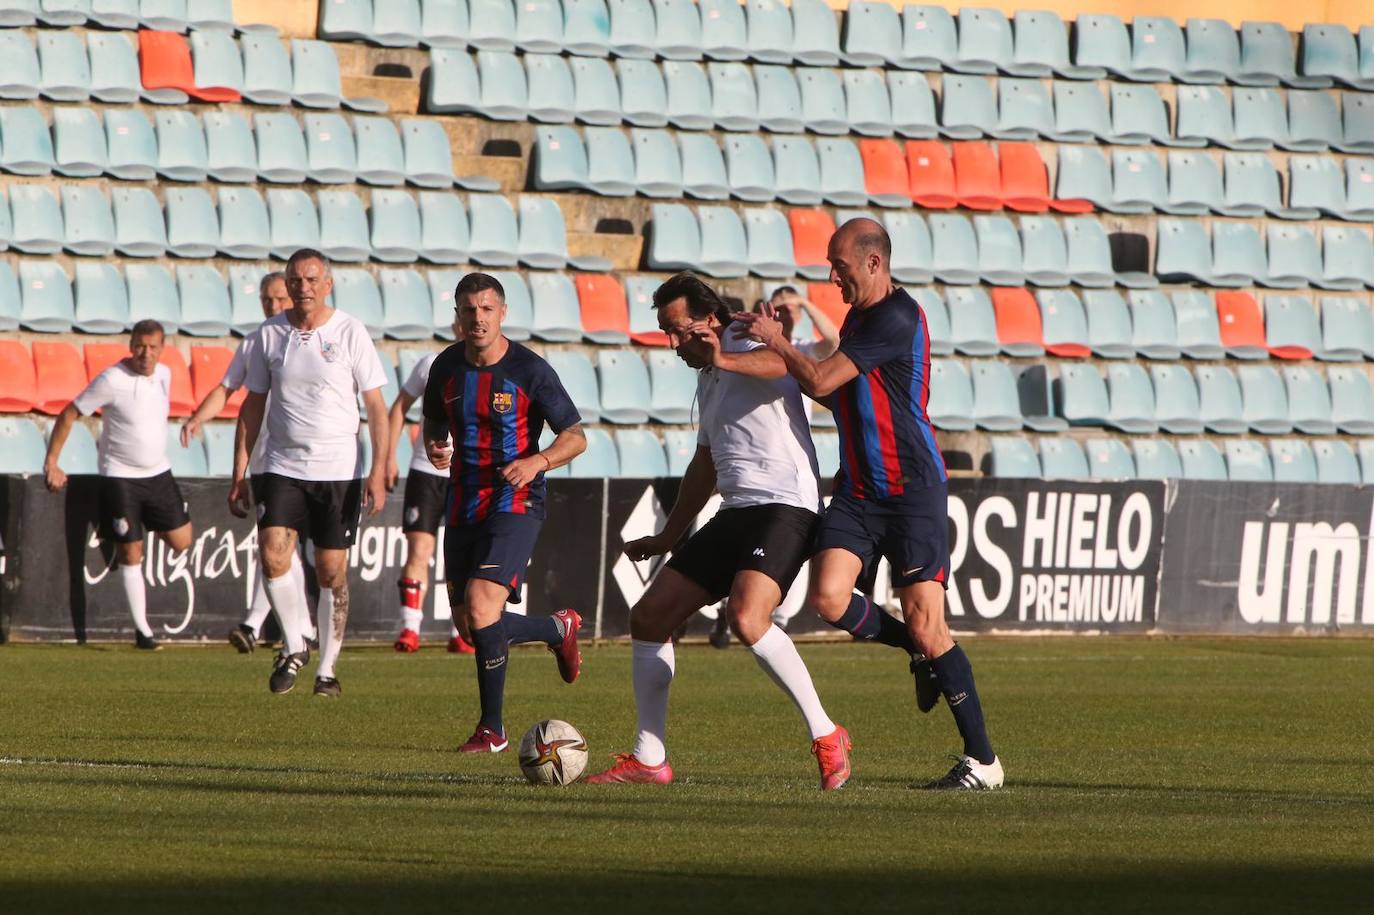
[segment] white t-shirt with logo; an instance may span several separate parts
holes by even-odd
[[[434,352],[422,358],[414,367],[402,387],[406,394],[419,401],[423,400],[431,367],[440,353]],[[436,468],[429,459],[421,441],[416,442],[408,469],[447,478],[450,471]]]
[[[170,402],[171,373],[167,366],[158,364],[150,376],[139,375],[122,360],[103,371],[74,399],[73,404],[82,415],[90,415],[103,408],[103,422],[98,447],[98,469],[102,476],[121,478],[146,478],[171,470],[167,455],[168,419]]]
[[[698,444],[710,449],[717,476],[717,485],[725,508],[767,504],[783,504],[819,512],[818,467],[800,388],[791,376],[769,380],[708,368],[699,372],[697,397],[700,410]],[[746,352],[763,346],[730,328],[723,334],[722,349],[727,352]]]
[[[236,350],[225,372],[221,384],[231,395],[245,384],[247,370],[246,359],[246,340]],[[263,472],[263,457],[268,447],[269,433],[265,423],[259,433],[254,449],[249,459],[249,474],[256,476]],[[270,397],[268,402],[270,410]]]
[[[337,309],[327,321],[313,331],[300,331],[291,325],[286,311],[266,321],[245,340],[246,386],[252,393],[269,395],[264,422],[270,441],[264,456],[262,471],[307,481],[344,481],[362,477],[362,451],[358,436],[360,421],[358,394],[385,386],[383,366],[363,323]]]

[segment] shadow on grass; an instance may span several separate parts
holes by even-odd
[[[419,875],[401,865],[393,876],[358,876],[321,880],[298,874],[278,881],[261,874],[250,880],[199,878],[189,872],[183,881],[91,878],[80,883],[0,880],[0,897],[11,912],[99,911],[104,914],[187,910],[199,913],[358,912],[452,913],[463,910],[643,911],[650,905],[655,915],[680,912],[896,912],[932,911],[945,906],[961,912],[1056,911],[1169,912],[1354,911],[1368,901],[1374,866],[1200,866],[1163,863],[1104,873],[1031,873],[969,862],[967,875],[924,875],[915,861],[910,872],[865,872],[851,865],[798,862],[795,874],[704,873],[698,868],[600,871],[590,851],[578,851],[570,869],[556,849],[512,849],[512,865],[503,873],[473,873],[455,859],[450,875]]]

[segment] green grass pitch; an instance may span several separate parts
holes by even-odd
[[[843,792],[822,796],[799,716],[741,648],[681,647],[670,715],[669,753],[679,779],[671,786],[536,788],[522,781],[513,752],[474,759],[453,752],[476,718],[472,662],[431,646],[412,657],[377,648],[348,649],[341,662],[342,700],[315,699],[308,690],[312,666],[294,693],[278,698],[266,690],[270,653],[239,657],[226,648],[170,649],[148,656],[125,646],[0,646],[0,912],[397,912],[528,911],[665,912],[1370,911],[1374,899],[1374,642],[1338,640],[968,639],[994,742],[1007,766],[1007,788],[982,796],[911,791],[909,784],[942,774],[958,741],[947,709],[919,716],[901,656],[875,645],[819,644],[802,647],[828,711],[854,734],[854,779]],[[588,647],[582,680],[566,687],[543,651],[513,652],[506,711],[512,742],[540,717],[566,717],[587,736],[597,769],[632,741],[634,720],[627,647]]]

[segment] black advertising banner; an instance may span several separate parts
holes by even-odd
[[[1250,634],[1374,633],[1374,487],[1256,483],[1232,483],[1181,481],[1171,484],[1170,509],[1165,536],[1160,628],[1170,632]]]

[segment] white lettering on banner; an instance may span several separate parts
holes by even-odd
[[[965,613],[961,595],[955,581],[955,573],[962,565],[968,550],[969,538],[969,522],[967,508],[962,498],[954,495],[949,495],[947,499],[947,512],[952,528],[950,547],[950,574],[946,593],[947,613],[950,617],[963,617]]]
[[[1018,618],[1023,621],[1055,623],[1143,623],[1145,578],[1140,575],[1081,575],[1058,573],[1054,574],[1025,574],[1020,577],[1018,603]]]
[[[1093,552],[1084,545],[1094,537],[1094,523],[1089,514],[1097,509],[1097,495],[1090,493],[1076,494],[1073,505],[1068,562],[1069,568],[1082,569],[1093,569],[1094,559]]]
[[[1121,567],[1130,570],[1138,569],[1148,554],[1153,526],[1151,509],[1148,498],[1142,493],[1134,492],[1125,500],[1118,523],[1117,536],[1117,545]],[[1130,538],[1130,531],[1138,518],[1137,536],[1133,542]]]
[[[1237,590],[1237,611],[1247,625],[1279,624],[1352,625],[1358,622],[1368,625],[1374,622],[1374,549],[1362,561],[1361,552],[1368,542],[1351,521],[1333,526],[1328,522],[1276,522],[1250,521],[1243,524]],[[1362,564],[1366,568],[1363,591],[1359,579]],[[1368,534],[1374,537],[1374,516],[1372,512]],[[1263,555],[1263,580],[1259,575]]]
[[[1023,554],[1021,563],[1022,567],[1047,567],[1052,565],[1052,536],[1058,495],[1054,493],[1046,493],[1044,515],[1038,515],[1037,510],[1040,499],[1040,493],[1032,492],[1027,495],[1026,519]],[[1040,544],[1040,562],[1036,562],[1034,556],[1036,543]]]
[[[997,518],[1004,529],[1014,528],[1016,521],[1015,511],[1009,499],[998,495],[984,500],[976,511],[974,521],[974,544],[980,556],[997,573],[998,581],[995,597],[988,597],[982,579],[974,579],[969,582],[970,593],[975,610],[985,619],[995,619],[1003,614],[1011,600],[1014,588],[1010,557],[990,537],[988,531],[988,521],[991,516]]]

